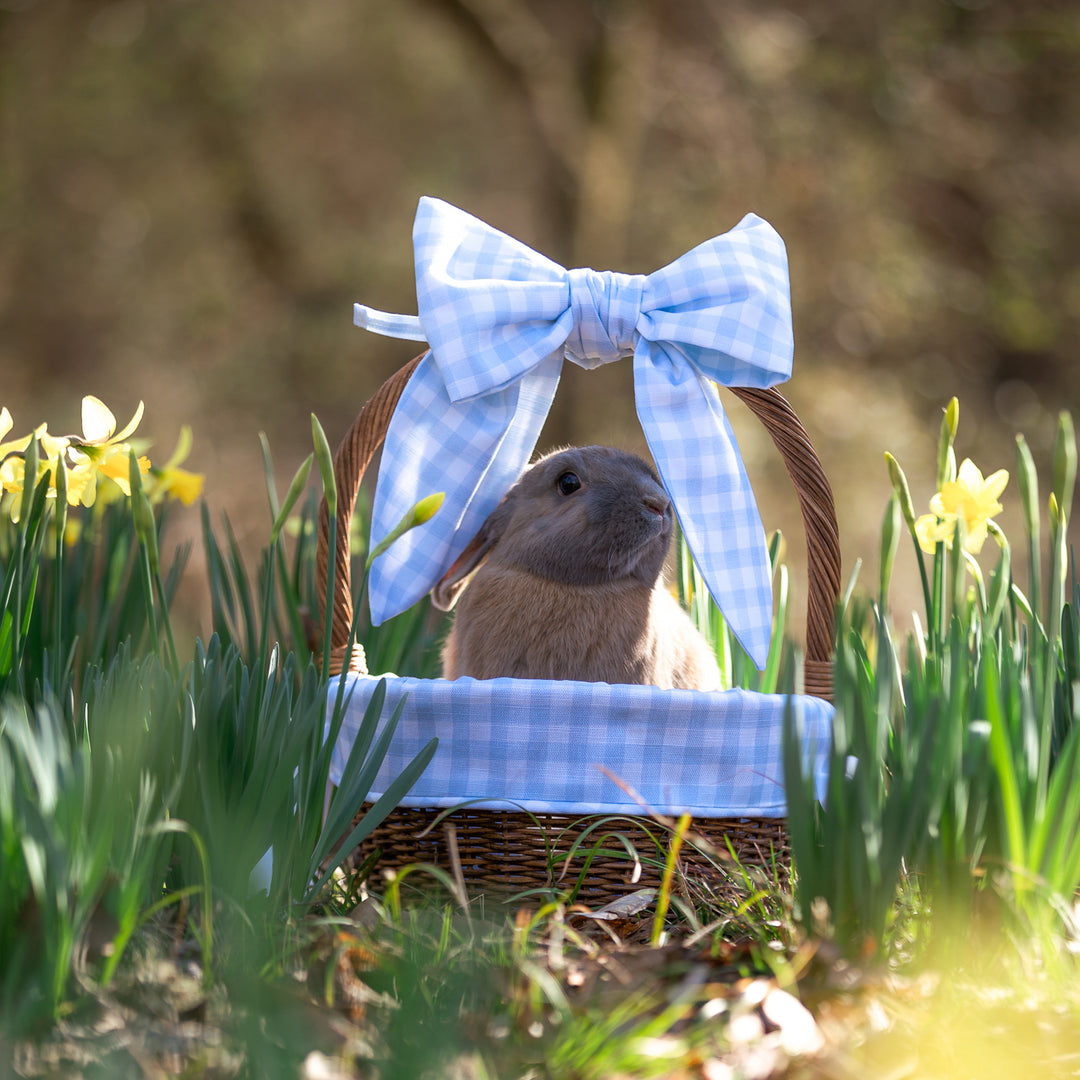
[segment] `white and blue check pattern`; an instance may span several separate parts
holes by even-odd
[[[412,605],[436,584],[520,474],[534,449],[555,392],[564,358],[588,368],[633,354],[636,404],[652,456],[705,582],[738,639],[759,668],[765,667],[770,639],[772,599],[764,532],[748,478],[714,384],[767,387],[790,377],[793,343],[786,251],[782,240],[767,222],[753,215],[649,276],[565,268],[444,201],[424,197],[417,208],[414,239],[419,317],[395,316],[355,305],[356,323],[377,332],[427,341],[432,348],[407,384],[389,426],[373,505],[372,538],[377,543],[417,501],[437,491],[446,492],[444,507],[429,522],[402,537],[372,565],[368,596],[375,625]]]
[[[477,808],[575,814],[603,813],[642,814],[644,809],[598,767],[603,766],[638,793],[652,809],[669,814],[688,812],[697,817],[786,817],[782,748],[783,718],[789,700],[795,709],[802,737],[803,767],[812,773],[818,800],[825,800],[833,709],[825,700],[807,696],[764,695],[745,691],[709,692],[565,681],[462,678],[454,681],[388,677],[384,721],[403,694],[407,700],[371,794],[378,796],[433,736],[440,740],[434,758],[401,805],[446,808],[474,800]],[[331,780],[337,784],[378,677],[347,675],[347,713],[332,756]],[[336,698],[337,679],[332,679],[330,693],[331,709]]]

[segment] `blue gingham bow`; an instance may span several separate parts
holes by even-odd
[[[771,630],[772,598],[764,531],[742,460],[714,383],[765,388],[790,376],[793,342],[786,254],[782,239],[767,222],[750,213],[737,225],[648,276],[565,268],[442,200],[421,198],[413,233],[419,317],[394,315],[355,305],[355,323],[378,333],[428,342],[431,347],[407,383],[388,428],[372,512],[372,539],[385,537],[412,505],[433,492],[446,491],[444,506],[430,521],[400,538],[372,566],[368,596],[374,625],[414,604],[440,579],[528,463],[553,399],[564,357],[588,369],[633,353],[636,407],[651,453],[702,576],[738,640],[760,669],[766,664]]]

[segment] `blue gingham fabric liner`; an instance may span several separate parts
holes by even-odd
[[[604,766],[636,791],[655,810],[668,814],[687,812],[696,817],[786,817],[781,743],[786,702],[793,701],[802,735],[804,768],[812,761],[816,794],[823,801],[827,782],[833,706],[812,696],[767,695],[740,690],[711,692],[567,681],[462,678],[451,681],[389,676],[383,723],[403,694],[407,696],[400,720],[370,796],[379,795],[434,735],[440,744],[427,769],[400,806],[446,808],[467,802],[481,809],[577,814],[610,813],[640,815],[645,811],[596,766]],[[378,676],[347,675],[348,709],[332,757],[331,780],[337,784]],[[338,678],[330,682],[330,709],[336,700]]]
[[[389,425],[372,511],[372,543],[382,540],[417,501],[440,490],[447,495],[442,510],[424,525],[406,534],[373,564],[368,588],[374,625],[410,607],[436,584],[527,465],[552,402],[564,358],[588,369],[633,354],[636,406],[657,470],[674,504],[686,541],[711,593],[741,644],[760,669],[766,664],[770,637],[772,596],[764,532],[750,484],[714,383],[765,388],[790,377],[793,343],[786,249],[773,227],[754,214],[652,274],[635,275],[565,268],[463,211],[427,196],[419,202],[413,232],[419,316],[399,316],[355,305],[356,324],[378,333],[427,341],[432,348],[409,380]]]

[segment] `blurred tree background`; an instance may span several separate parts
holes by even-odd
[[[1044,463],[1057,409],[1079,403],[1073,368],[1080,299],[1080,7],[1046,0],[803,0],[313,0],[0,0],[0,396],[21,431],[47,419],[53,432],[77,430],[80,396],[95,393],[125,422],[141,397],[148,406],[142,427],[163,460],[185,421],[195,429],[191,467],[207,473],[206,498],[254,546],[265,541],[268,521],[256,433],[267,431],[283,485],[308,447],[312,410],[336,443],[367,396],[412,352],[409,347],[352,328],[352,301],[413,312],[411,221],[420,194],[440,195],[567,265],[649,272],[754,211],[769,219],[788,243],[796,330],[795,375],[785,390],[812,435],[835,489],[847,568],[861,555],[874,575],[878,528],[889,489],[882,451],[891,450],[907,468],[919,511],[933,491],[933,447],[942,407],[953,393],[961,399],[960,449],[986,472],[1014,466],[1013,432],[1021,430]],[[600,441],[641,449],[628,364],[584,374],[569,366],[543,443]],[[726,394],[768,529],[783,527],[796,574],[803,558],[798,512],[778,458],[742,408]]]

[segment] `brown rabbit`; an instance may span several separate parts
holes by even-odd
[[[529,466],[431,593],[436,606],[448,611],[462,595],[442,656],[444,677],[567,679],[655,685],[662,688],[720,689],[720,674],[712,650],[660,579],[673,531],[673,511],[670,500],[651,468],[637,456],[605,446],[558,450]]]

